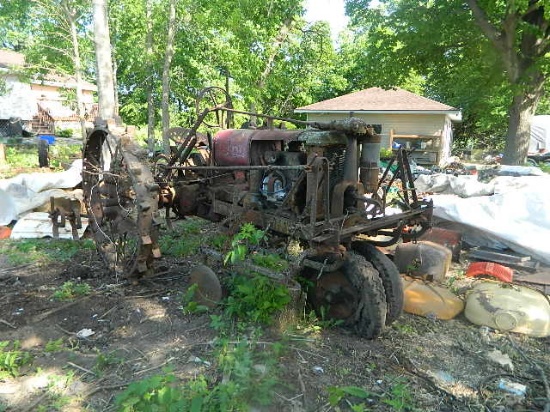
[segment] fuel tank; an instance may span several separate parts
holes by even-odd
[[[264,153],[270,151],[279,151],[284,150],[285,145],[292,141],[296,141],[303,130],[291,130],[291,131],[275,129],[262,130],[252,129],[229,129],[218,132],[213,139],[213,154],[215,164],[219,166],[236,166],[263,165],[267,164]]]

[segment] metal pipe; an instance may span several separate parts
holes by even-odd
[[[365,193],[373,193],[377,190],[378,184],[379,167],[381,143],[380,135],[372,134],[363,138],[362,145],[360,165],[360,179],[365,189]]]
[[[354,136],[347,135],[347,143],[345,156],[344,175],[344,179],[347,181],[351,181],[356,182],[358,179],[357,173],[358,167],[358,147],[357,138]]]
[[[263,170],[267,171],[280,170],[306,170],[311,167],[308,165],[280,166],[274,165],[262,166],[254,165],[249,166],[176,166],[164,167],[167,169],[183,170],[198,171],[204,170],[227,171],[233,171],[256,170]]]

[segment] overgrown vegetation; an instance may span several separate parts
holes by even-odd
[[[21,345],[19,341],[0,341],[0,379],[10,376],[13,377],[18,376],[20,372],[20,368],[31,363],[33,359],[32,355],[28,352],[21,349]]]
[[[72,300],[78,297],[83,296],[90,294],[91,290],[90,285],[84,282],[83,283],[79,283],[71,281],[66,281],[62,286],[53,293],[52,298],[57,301],[63,301]]]
[[[392,411],[397,411],[401,412],[417,410],[414,404],[414,399],[407,383],[404,379],[400,378],[390,384],[390,389],[382,393],[367,390],[361,387],[353,386],[328,387],[328,398],[330,405],[334,407],[336,411],[340,411],[340,406],[346,405],[351,411],[360,412],[371,410],[370,407],[375,404],[384,404],[390,406]]]
[[[73,258],[76,254],[81,253],[85,250],[95,250],[95,246],[92,240],[82,240],[78,241],[61,239],[57,240],[53,239],[21,239],[17,240],[4,240],[0,241],[0,254],[7,259],[7,263],[14,266],[35,263],[41,265],[45,265],[54,262],[66,262]]]
[[[159,246],[164,256],[179,257],[184,257],[194,255],[198,251],[200,246],[205,244],[220,245],[226,240],[226,237],[210,233],[206,230],[205,225],[207,222],[203,219],[194,217],[190,217],[183,220],[179,220],[172,223],[173,229],[164,231],[159,240]]]
[[[10,168],[2,171],[0,178],[8,178],[23,172],[31,172],[35,170],[39,167],[38,158],[38,152],[37,145],[7,145],[5,150],[6,152],[6,161]],[[54,171],[61,171],[70,166],[73,161],[82,157],[82,149],[81,145],[54,144],[49,146],[49,151],[50,169]]]
[[[236,411],[249,410],[251,406],[270,405],[274,387],[279,383],[276,360],[281,353],[282,348],[279,344],[267,346],[244,340],[235,343],[222,340],[216,350],[215,355],[217,372],[223,376],[222,380],[202,374],[187,380],[180,380],[169,369],[162,373],[133,383],[114,400],[119,412],[149,411],[195,411],[199,412]]]

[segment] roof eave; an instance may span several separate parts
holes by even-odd
[[[76,88],[76,82],[61,82],[45,80],[38,80],[34,79],[36,80],[31,80],[31,83],[34,84],[48,86],[68,88]],[[86,83],[85,82],[82,86],[83,90],[97,91],[97,86]]]
[[[295,109],[293,113],[300,114],[443,114],[448,116],[454,121],[461,121],[462,118],[462,114],[460,110],[321,110],[299,109]]]

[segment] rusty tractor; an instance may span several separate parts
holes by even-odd
[[[132,141],[130,130],[106,124],[98,125],[89,132],[84,152],[83,186],[90,224],[100,255],[117,276],[142,277],[153,272],[155,259],[161,257],[158,245],[159,210],[166,210],[167,222],[171,212],[180,217],[196,216],[217,222],[247,222],[275,234],[299,240],[305,247],[294,276],[307,280],[307,302],[311,308],[350,327],[362,337],[375,338],[401,314],[403,306],[403,291],[399,273],[392,261],[379,247],[392,245],[406,237],[413,238],[421,235],[431,224],[432,203],[418,198],[406,150],[398,150],[385,171],[379,172],[380,137],[371,126],[357,118],[326,122],[307,122],[249,113],[233,109],[227,93],[222,89],[212,87],[201,92],[197,104],[198,119],[190,129],[171,129],[178,144],[170,155],[158,155],[152,168],[148,166],[146,154]],[[236,112],[264,119],[268,127],[232,129],[227,127]],[[270,127],[274,121],[287,121],[306,128],[286,129]],[[197,131],[218,127],[214,134]]]

